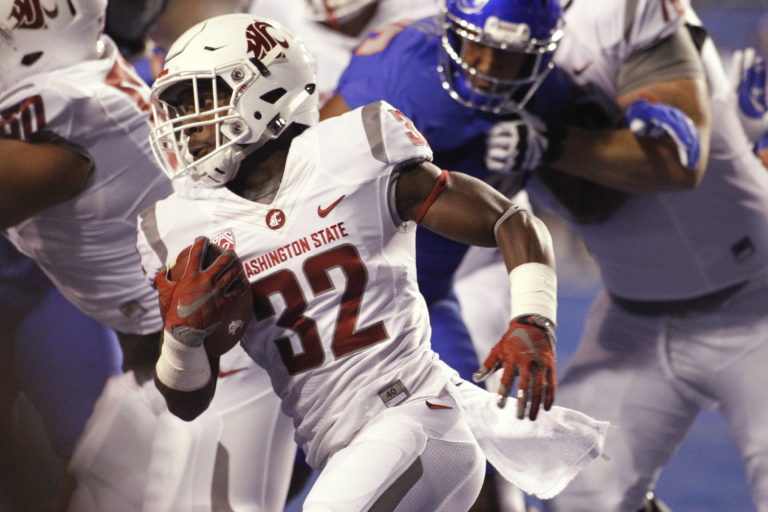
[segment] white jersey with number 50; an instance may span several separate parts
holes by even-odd
[[[226,187],[210,189],[188,185],[140,216],[139,249],[150,277],[199,235],[205,235],[220,245],[237,250],[253,289],[255,317],[243,343],[248,353],[267,370],[285,411],[292,416],[310,463],[317,466],[362,426],[367,418],[407,396],[435,390],[430,377],[435,355],[429,348],[428,314],[415,280],[415,225],[392,218],[391,193],[393,171],[399,165],[431,159],[431,149],[406,117],[384,102],[371,104],[307,130],[292,142],[279,192],[271,204],[255,203],[233,194]]]
[[[7,236],[20,252],[34,259],[66,297],[88,315],[120,332],[144,334],[160,330],[162,326],[154,289],[146,285],[135,249],[135,218],[141,210],[173,192],[171,185],[156,163],[149,146],[148,97],[149,89],[119,55],[113,42],[104,36],[105,52],[103,57],[27,78],[0,98],[0,135],[26,141],[33,135],[48,134],[63,144],[72,144],[92,157],[94,167],[84,188],[76,197],[40,212],[6,231]]]

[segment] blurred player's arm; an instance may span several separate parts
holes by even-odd
[[[661,107],[641,110],[646,130],[636,133],[628,127],[605,131],[585,130],[569,126],[559,157],[550,163],[557,170],[624,192],[639,193],[689,189],[698,185],[703,177],[709,153],[710,119],[709,99],[700,55],[687,29],[681,28],[673,35],[650,48],[636,54],[628,60],[619,75],[617,105],[631,117],[630,108],[638,101],[649,100],[651,106]],[[697,155],[687,146],[686,138],[692,135],[699,137]],[[695,127],[697,134],[684,133],[690,128],[688,121]],[[657,128],[655,135],[649,128]],[[692,161],[686,162],[682,155]]]
[[[349,106],[344,99],[343,96],[337,93],[332,96],[323,106],[320,110],[320,120],[324,120],[333,117],[338,116],[351,110]]]
[[[517,396],[518,417],[536,419],[541,404],[547,411],[553,403],[556,384],[556,366],[554,354],[554,326],[556,319],[556,292],[555,261],[550,235],[543,223],[525,210],[521,210],[509,199],[482,181],[461,173],[442,171],[431,163],[424,163],[400,172],[395,191],[397,212],[401,219],[416,221],[428,229],[462,243],[489,247],[498,246],[502,252],[511,280],[512,307],[510,327],[476,374],[479,381],[497,369],[504,368],[498,405],[504,407],[508,392],[512,389],[515,377],[519,376]]]
[[[31,143],[12,139],[0,139],[0,225],[0,229],[8,228],[46,209],[75,197],[84,188],[88,176],[92,169],[92,159],[74,150],[52,142]]]

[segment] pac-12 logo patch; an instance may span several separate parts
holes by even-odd
[[[211,237],[211,243],[217,245],[226,251],[226,250],[230,250],[234,251],[235,247],[235,238],[233,233],[231,229],[220,233]]]
[[[283,211],[279,209],[273,209],[268,212],[266,216],[266,225],[271,229],[276,230],[282,227],[285,223],[285,215]]]

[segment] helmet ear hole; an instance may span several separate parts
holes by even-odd
[[[25,66],[31,66],[36,62],[43,56],[43,52],[36,52],[30,53],[25,55],[21,60],[21,64]]]
[[[260,99],[270,104],[274,104],[287,93],[286,89],[280,87],[267,92],[260,96]]]

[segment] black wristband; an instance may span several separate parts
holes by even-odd
[[[548,142],[547,147],[542,156],[541,163],[544,164],[550,164],[560,159],[564,152],[568,131],[567,127],[563,125],[552,125],[547,127],[546,137]]]

